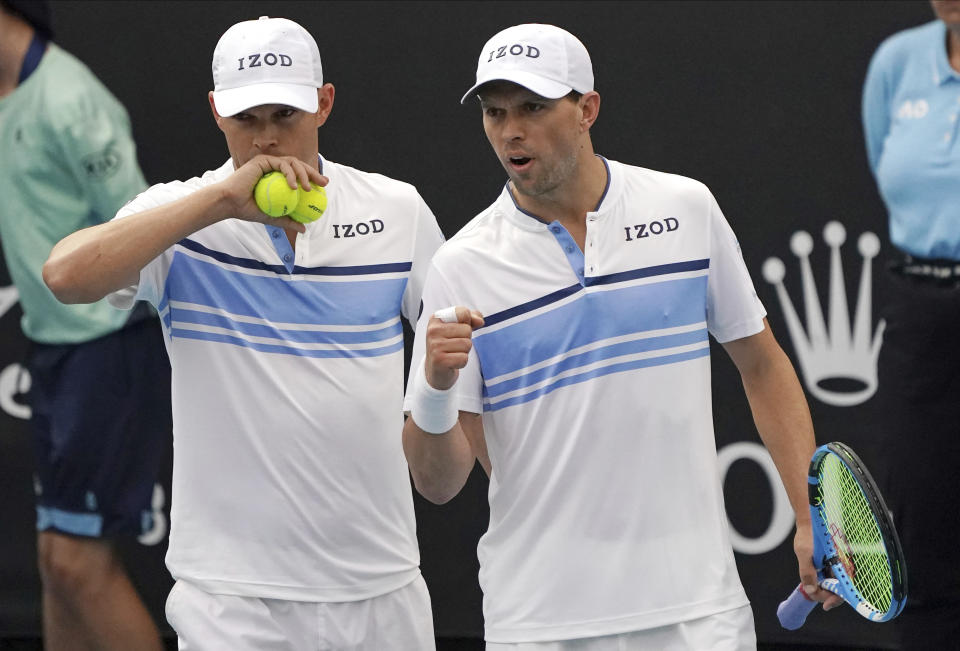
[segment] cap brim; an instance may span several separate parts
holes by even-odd
[[[468,99],[475,95],[480,87],[488,83],[496,81],[505,81],[514,83],[524,87],[542,97],[550,99],[557,99],[565,96],[574,89],[570,86],[527,72],[517,70],[502,72],[480,80],[464,94],[461,100],[461,104],[465,103]]]
[[[214,104],[219,114],[224,117],[228,117],[255,106],[271,104],[283,104],[310,113],[315,113],[318,109],[318,96],[316,87],[292,84],[276,83],[261,83],[236,88],[217,91],[213,93]]]

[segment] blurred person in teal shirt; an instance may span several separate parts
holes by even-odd
[[[158,631],[121,564],[112,541],[116,535],[141,535],[154,527],[151,501],[161,462],[170,438],[169,369],[157,318],[145,305],[130,312],[116,309],[102,301],[85,305],[63,305],[42,282],[41,269],[54,244],[73,231],[111,219],[123,204],[145,188],[126,110],[85,65],[50,41],[49,12],[45,2],[0,0],[0,239],[9,273],[18,291],[23,312],[21,327],[31,346],[27,365],[32,379],[29,398],[36,453],[38,558],[43,590],[43,625],[46,649],[162,649]]]

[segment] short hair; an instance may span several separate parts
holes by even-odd
[[[0,6],[6,12],[16,16],[33,27],[44,39],[49,40],[53,39],[53,32],[51,24],[51,14],[49,6],[46,0],[0,0]]]

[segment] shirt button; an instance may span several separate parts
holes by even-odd
[[[550,228],[552,229],[551,230],[556,234],[560,232],[560,228],[558,226],[554,226]]]
[[[578,274],[579,276],[583,276],[584,274],[584,270],[583,268],[579,268],[578,270]]]
[[[281,234],[279,229],[274,229],[271,234],[274,239],[278,239],[279,238]]]
[[[574,249],[573,246],[568,245],[567,247],[566,245],[566,252],[568,253],[572,253]]]
[[[287,253],[289,254],[285,254],[283,257],[284,262],[289,262],[293,259],[292,258],[291,254]]]

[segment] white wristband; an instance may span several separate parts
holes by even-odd
[[[410,413],[416,425],[422,430],[428,433],[438,435],[446,433],[454,427],[458,418],[458,410],[452,388],[445,390],[440,390],[433,387],[428,383],[425,373],[425,362],[421,361],[417,371],[413,377],[413,385],[411,389],[411,406]]]

